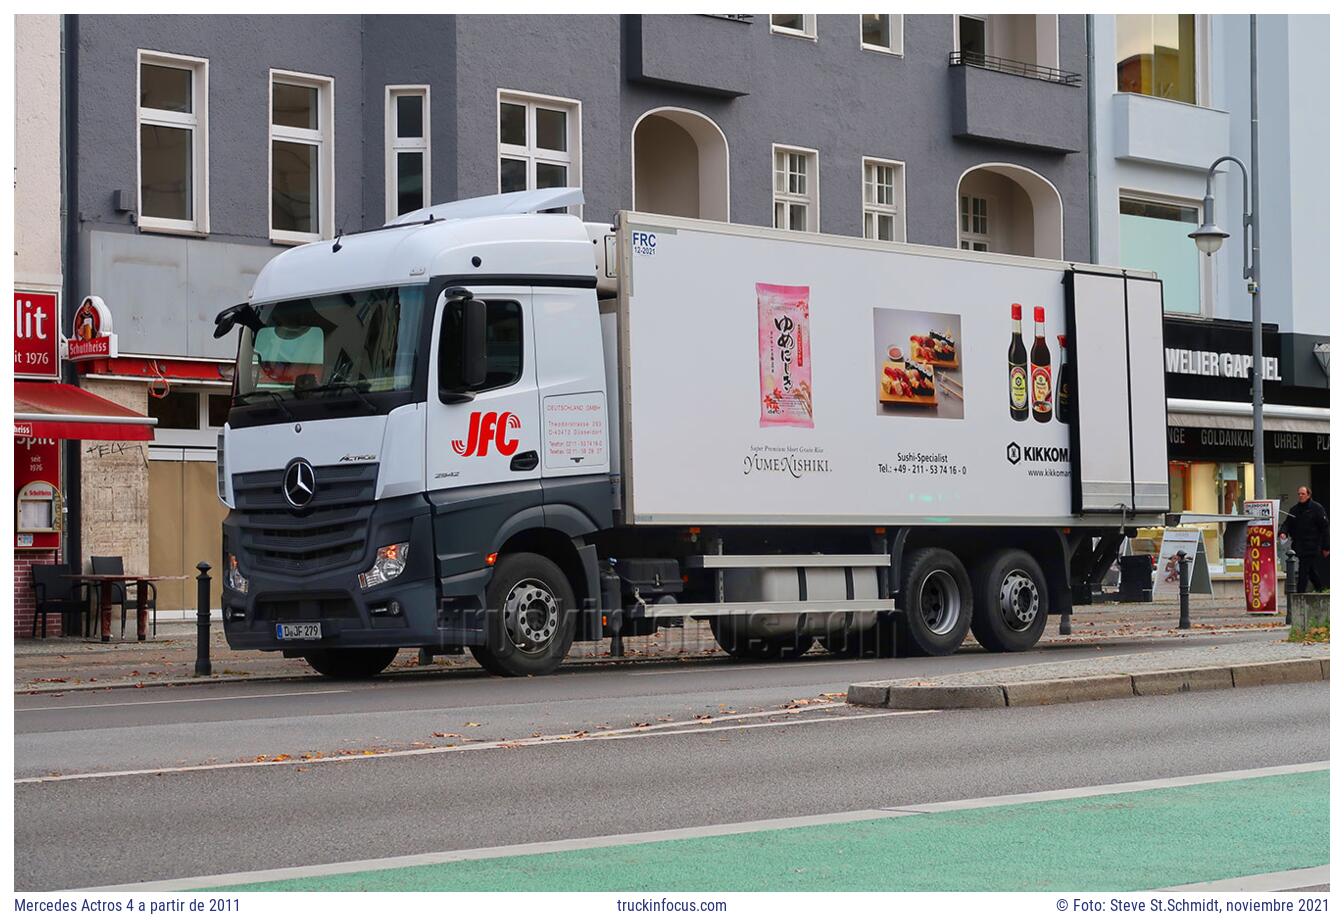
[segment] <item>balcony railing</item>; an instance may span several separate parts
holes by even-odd
[[[954,51],[949,54],[949,66],[969,66],[1072,86],[1081,85],[1081,74],[1065,71],[1060,69],[971,52]]]

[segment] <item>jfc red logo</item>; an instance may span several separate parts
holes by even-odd
[[[517,439],[508,437],[508,432],[521,428],[520,419],[511,412],[478,412],[472,412],[470,420],[468,438],[465,444],[460,440],[453,440],[451,444],[453,451],[461,456],[486,456],[492,441],[500,456],[510,456],[517,450],[519,443]]]

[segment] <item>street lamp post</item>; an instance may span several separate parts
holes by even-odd
[[[1250,15],[1250,82],[1251,155],[1249,168],[1237,157],[1229,155],[1217,158],[1207,172],[1203,224],[1188,236],[1194,240],[1200,251],[1211,257],[1220,247],[1229,234],[1218,227],[1214,219],[1213,181],[1217,167],[1224,162],[1236,163],[1243,175],[1243,274],[1252,297],[1252,364],[1250,368],[1252,391],[1254,492],[1257,499],[1266,498],[1264,450],[1263,400],[1263,346],[1260,271],[1260,228],[1258,124],[1257,35],[1257,16]]]

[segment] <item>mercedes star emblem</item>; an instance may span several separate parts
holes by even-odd
[[[315,489],[315,474],[312,466],[305,460],[300,458],[290,462],[285,471],[282,483],[282,490],[286,499],[291,506],[297,508],[305,507],[313,497]]]

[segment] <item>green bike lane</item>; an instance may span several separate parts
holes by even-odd
[[[307,874],[224,889],[234,891],[623,891],[1080,891],[1143,890],[1319,866],[1329,863],[1328,769],[1316,769],[1250,778],[952,810],[892,810],[892,816],[736,833],[701,829],[707,835],[540,853],[447,861],[333,874]]]

